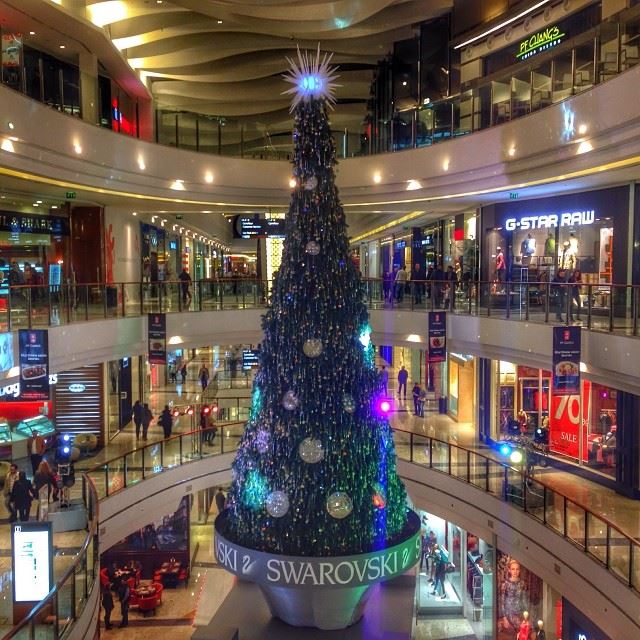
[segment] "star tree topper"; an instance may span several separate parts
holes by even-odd
[[[306,51],[302,52],[297,47],[298,62],[291,58],[286,58],[291,68],[283,77],[288,82],[295,85],[282,94],[293,94],[293,99],[290,111],[293,111],[300,102],[307,101],[314,98],[319,99],[324,99],[331,108],[336,101],[334,93],[336,88],[341,85],[336,84],[335,80],[339,77],[336,73],[337,67],[328,65],[334,55],[325,53],[321,61],[320,43],[318,45],[317,52],[315,58]]]

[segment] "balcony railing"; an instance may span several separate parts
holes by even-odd
[[[570,498],[522,468],[514,467],[487,454],[438,439],[394,428],[394,438],[398,458],[445,474],[494,497],[525,513],[583,551],[631,589],[640,593],[640,544],[635,537],[581,503]],[[3,636],[3,640],[18,638],[57,640],[65,637],[86,606],[90,592],[99,584],[98,529],[98,502],[174,467],[237,450],[244,427],[244,422],[229,422],[212,429],[190,431],[134,450],[94,466],[83,474],[82,491],[88,515],[89,531],[82,547],[71,566],[44,600],[37,605],[23,621]]]
[[[563,324],[579,322],[587,329],[637,336],[640,313],[640,286],[636,285],[555,283],[551,282],[460,282],[412,281],[402,286],[379,279],[362,279],[362,296],[370,310],[387,308],[424,312],[442,308],[459,315],[494,317],[518,321]],[[20,286],[0,288],[0,329],[9,331],[24,328],[50,327],[101,319],[135,317],[150,313],[176,313],[219,310],[234,310],[267,307],[273,286],[273,281],[248,279],[196,280],[185,297],[180,282],[160,282],[96,283],[56,286]]]

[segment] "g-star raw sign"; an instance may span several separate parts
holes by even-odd
[[[524,60],[534,55],[559,44],[566,35],[560,29],[557,25],[549,27],[542,31],[536,33],[527,39],[520,42],[519,46],[519,50],[516,56],[519,60]]]
[[[570,226],[569,227],[587,225],[593,224],[595,218],[595,210],[585,210],[583,211],[566,212],[558,214],[545,214],[526,216],[519,218],[506,218],[505,225],[506,230],[511,231],[518,229],[524,230],[537,229],[545,229]]]
[[[242,547],[226,540],[216,530],[215,553],[218,563],[232,573],[259,583],[288,587],[299,586],[320,587],[325,586],[352,587],[387,580],[404,572],[416,564],[420,557],[421,549],[420,531],[418,530],[402,543],[386,549],[362,555],[312,558],[278,555],[256,551]]]

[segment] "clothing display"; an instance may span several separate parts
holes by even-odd
[[[554,236],[550,231],[546,240],[545,239],[544,250],[544,257],[551,257],[555,256],[556,250],[556,241]]]

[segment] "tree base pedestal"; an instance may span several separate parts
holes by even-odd
[[[349,556],[322,557],[289,556],[257,551],[244,547],[227,539],[220,532],[224,527],[227,514],[223,512],[215,521],[215,552],[218,562],[229,571],[244,580],[255,582],[261,589],[272,615],[293,626],[300,627],[313,627],[326,630],[344,629],[354,624],[362,617],[371,585],[397,577],[406,572],[418,562],[421,553],[420,522],[417,514],[410,512],[408,522],[403,538],[392,546],[373,552]]]

